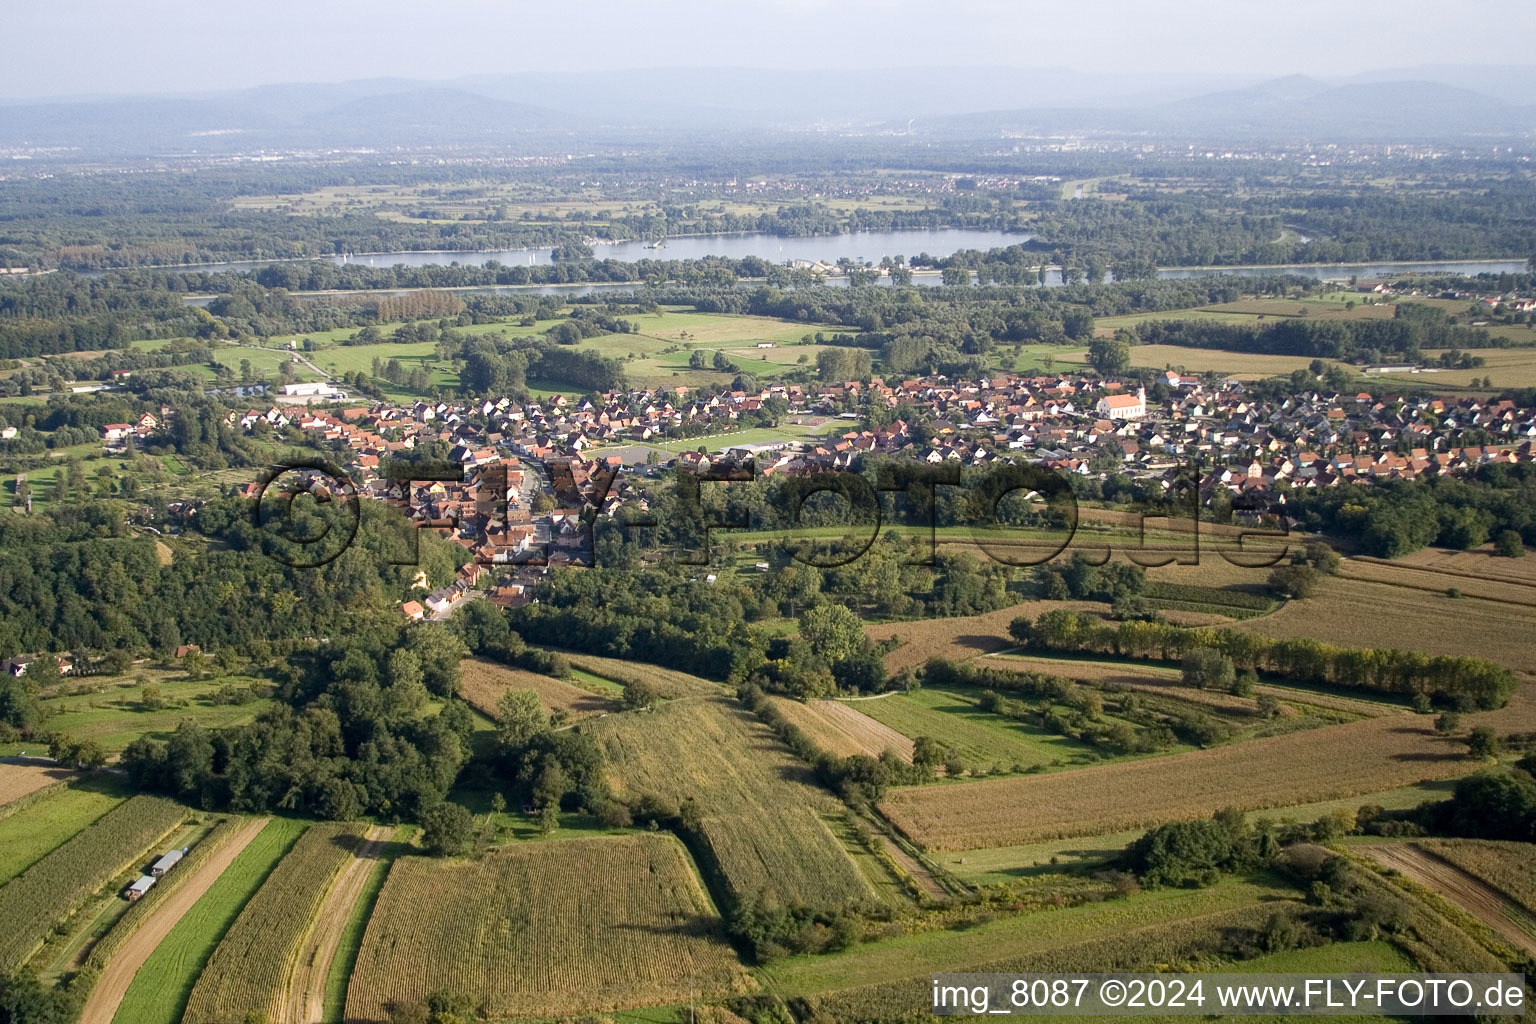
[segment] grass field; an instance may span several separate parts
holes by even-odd
[[[719,920],[680,843],[667,834],[630,836],[521,845],[499,850],[474,863],[405,857],[396,862],[374,908],[348,992],[346,1019],[371,1022],[389,1019],[388,1006],[420,1002],[430,991],[449,990],[467,995],[493,1018],[528,1015],[555,1016],[710,999],[751,990],[752,981],[721,934]]]
[[[572,721],[616,711],[619,705],[607,694],[595,693],[564,681],[536,673],[510,668],[484,659],[474,658],[461,662],[460,696],[474,708],[492,719],[497,717],[499,700],[507,691],[517,689],[534,689],[546,712],[562,711]]]
[[[1436,735],[1426,717],[1386,716],[1181,754],[1051,774],[892,790],[881,804],[883,812],[912,840],[930,849],[953,851],[1020,844],[1142,828],[1167,821],[1207,816],[1224,807],[1253,810],[1344,798],[1466,774],[1477,766],[1466,759],[1460,741]],[[1536,699],[1518,693],[1507,709],[1467,716],[1467,725],[1489,723],[1502,730],[1524,731],[1536,724]]]
[[[41,703],[49,716],[48,729],[65,733],[78,740],[94,740],[110,753],[118,752],[142,735],[165,740],[186,720],[210,730],[249,722],[273,703],[268,699],[256,699],[242,705],[213,703],[210,696],[227,684],[244,689],[256,680],[249,677],[222,677],[211,681],[151,680],[161,690],[168,706],[151,709],[143,703],[143,686],[105,684],[102,692],[47,698]],[[10,746],[28,747],[23,743]]]
[[[858,704],[859,711],[908,737],[930,736],[954,751],[972,769],[996,766],[1002,771],[1016,772],[1078,762],[1097,762],[1099,758],[1093,748],[1081,742],[985,712],[975,706],[980,692],[924,687],[914,691]]]
[[[77,782],[60,791],[54,792],[0,820],[0,885],[9,881],[123,801],[129,792],[128,787],[118,779],[91,779]]]
[[[582,725],[604,749],[616,791],[626,796],[653,794],[678,802],[692,797],[699,812],[704,841],[732,898],[760,893],[784,903],[800,902],[819,906],[873,897],[873,891],[822,817],[843,812],[840,804],[811,781],[811,773],[755,717],[721,696],[669,701],[653,712],[612,716]]]
[[[182,1018],[183,1011],[205,963],[253,894],[259,889],[269,873],[307,827],[307,823],[290,819],[274,819],[241,853],[232,866],[206,892],[144,964],[130,986],[114,1019],[115,1024],[177,1024]]]
[[[1387,974],[1415,972],[1417,965],[1397,947],[1386,941],[1341,942],[1265,955],[1242,963],[1238,966],[1245,973],[1293,974],[1299,975],[1335,973]]]
[[[216,947],[197,980],[182,1019],[184,1024],[223,1024],[228,1021],[244,1021],[253,1013],[267,1020],[277,1014],[293,957],[336,873],[352,858],[363,827],[355,824],[320,824],[310,827],[273,870]]]
[[[1210,888],[1195,891],[1171,889],[1146,892],[1124,899],[1005,917],[961,931],[924,932],[864,946],[833,955],[796,957],[772,964],[761,971],[770,988],[787,996],[843,990],[874,984],[904,981],[920,974],[972,969],[1093,939],[1127,935],[1138,930],[1184,922],[1204,916],[1245,908],[1286,894],[1268,884],[1228,881]]]

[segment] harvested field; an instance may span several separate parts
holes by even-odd
[[[1441,568],[1418,568],[1375,559],[1352,558],[1342,563],[1341,573],[1345,578],[1386,584],[1407,589],[1425,591],[1443,598],[1448,589],[1455,588],[1465,596],[1536,609],[1536,585],[1476,575],[1471,572]]]
[[[638,681],[652,684],[663,699],[723,693],[723,685],[686,673],[644,663],[566,651],[561,651],[573,667],[592,674],[624,685]]]
[[[7,814],[10,805],[49,787],[67,782],[76,773],[57,767],[32,764],[0,763],[0,816]]]
[[[353,859],[363,826],[354,824],[319,824],[310,827],[271,873],[219,943],[192,989],[182,1024],[224,1024],[257,1015],[262,1019],[278,1019],[283,1012],[283,1000],[294,959],[339,871]]]
[[[1358,845],[1353,849],[1382,865],[1396,870],[1414,882],[1434,890],[1450,902],[1473,916],[1529,955],[1536,955],[1536,917],[1483,880],[1452,863],[1411,843]]]
[[[1415,845],[1475,876],[1521,905],[1531,915],[1536,916],[1536,844],[1502,841],[1463,839],[1424,839],[1415,841]]]
[[[494,720],[498,713],[498,704],[503,694],[514,689],[534,689],[546,712],[564,711],[570,720],[578,720],[617,710],[617,705],[606,696],[590,692],[572,684],[546,675],[508,667],[480,658],[461,661],[461,680],[459,695],[474,708]]]
[[[912,740],[857,710],[861,702],[847,702],[832,700],[813,700],[804,703],[780,697],[771,697],[773,704],[787,719],[811,737],[822,749],[840,757],[862,754],[879,758],[888,748],[910,763],[912,754]]]
[[[1315,597],[1289,603],[1273,613],[1233,625],[1234,629],[1285,639],[1304,637],[1351,647],[1405,648],[1433,654],[1463,655],[1473,651],[1519,672],[1528,672],[1536,662],[1536,609],[1473,597],[1454,599],[1438,594],[1377,582],[1333,577],[1326,580]]]
[[[894,636],[901,638],[902,644],[885,656],[887,671],[894,672],[907,667],[921,667],[931,658],[937,657],[958,660],[1009,649],[1017,645],[1007,634],[1009,622],[1022,615],[1034,618],[1047,611],[1064,608],[1076,611],[1108,612],[1108,606],[1100,603],[1081,601],[1030,601],[996,611],[968,617],[942,618],[871,625],[865,630],[872,642],[880,643]]]
[[[1475,550],[1458,550],[1435,548],[1426,548],[1390,562],[1394,565],[1444,572],[1463,576],[1521,584],[1536,587],[1536,558],[1529,557],[1514,559],[1494,555],[1491,544]],[[1358,556],[1360,561],[1381,561]]]
[[[149,913],[110,955],[88,997],[81,1015],[80,1024],[110,1024],[135,975],[175,926],[267,824],[268,818],[256,818],[230,823],[230,833],[198,863],[177,865],[184,874],[174,873],[152,890],[151,895],[168,894],[154,904],[143,906]],[[116,926],[120,929],[127,923],[126,918]],[[96,960],[98,951],[93,951],[92,962]],[[203,839],[210,843],[214,836]],[[139,909],[137,903],[130,913]]]
[[[677,839],[663,833],[526,844],[498,849],[475,863],[404,856],[394,864],[370,919],[348,991],[346,1019],[376,1023],[390,1019],[389,1004],[414,1004],[438,989],[464,993],[493,1016],[568,1015],[714,999],[756,988],[722,934],[719,919]]]
[[[692,797],[700,815],[700,830],[708,847],[703,856],[716,864],[700,863],[708,875],[718,872],[732,898],[761,892],[783,902],[823,906],[847,899],[871,899],[874,891],[822,817],[843,812],[840,802],[813,783],[810,769],[792,755],[756,717],[721,696],[672,701],[649,713],[617,715],[581,725],[604,748],[614,789],[622,796],[657,795],[675,804]]]
[[[1051,774],[892,790],[880,805],[886,816],[914,841],[931,850],[958,850],[1013,845],[1148,827],[1168,821],[1205,817],[1226,806],[1252,810],[1348,797],[1431,779],[1460,777],[1477,767],[1464,757],[1464,743],[1435,734],[1427,719],[1392,716],[1348,723],[1182,754]],[[1536,703],[1523,691],[1503,710],[1467,716],[1464,722],[1524,731],[1536,724]]]

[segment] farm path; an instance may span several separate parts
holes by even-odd
[[[337,876],[319,908],[310,929],[289,969],[286,988],[280,999],[278,1024],[320,1024],[324,1019],[324,1003],[328,976],[346,926],[388,838],[395,830],[390,826],[375,826],[366,833],[353,858]]]
[[[912,877],[915,882],[933,899],[942,901],[947,899],[949,895],[927,868],[889,837],[883,834],[879,834],[880,839],[891,858]]]
[[[1366,844],[1355,848],[1381,865],[1395,869],[1414,882],[1435,890],[1452,903],[1471,914],[1528,954],[1536,955],[1536,919],[1498,889],[1471,874],[1412,843]]]
[[[251,818],[225,841],[212,855],[178,883],[171,894],[133,934],[114,957],[107,964],[89,995],[81,1015],[80,1024],[111,1024],[126,992],[138,971],[175,926],[268,823],[269,818]]]

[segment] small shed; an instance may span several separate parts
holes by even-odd
[[[149,874],[156,878],[161,877],[179,862],[185,854],[186,850],[172,850],[163,855],[151,866]]]
[[[130,902],[138,900],[156,884],[157,879],[148,875],[143,875],[127,888],[125,895]]]

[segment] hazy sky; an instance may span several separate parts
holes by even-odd
[[[479,73],[655,67],[876,68],[963,65],[1067,66],[1082,70],[1338,74],[1430,63],[1532,64],[1531,43],[1536,37],[1536,5],[1527,0],[1202,0],[555,0],[258,0],[19,0],[6,5],[7,68],[0,80],[0,95],[17,97],[109,92],[202,91],[277,82],[332,81],[382,76],[442,79]]]

